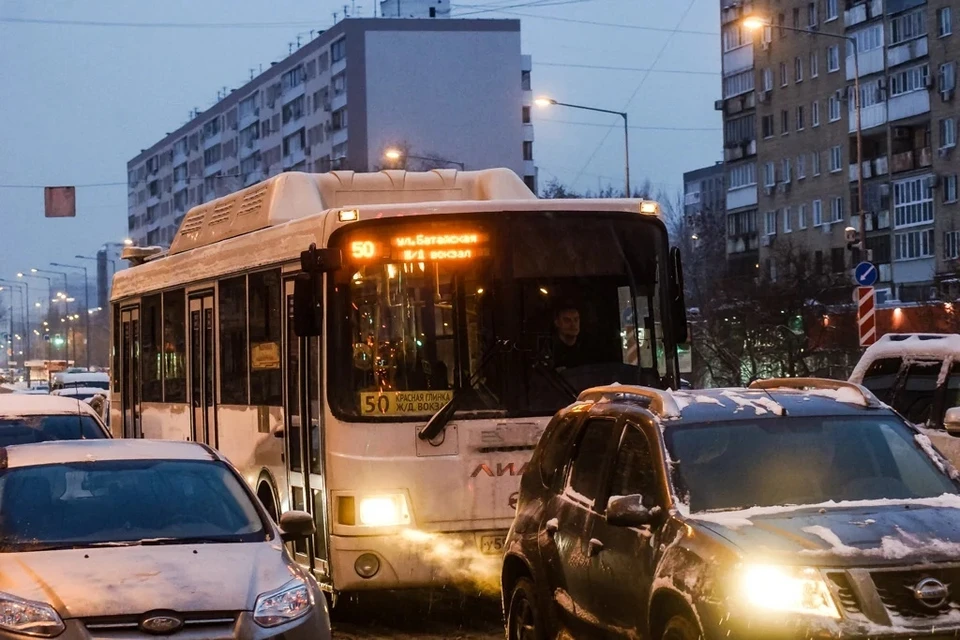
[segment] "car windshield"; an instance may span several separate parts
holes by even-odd
[[[832,501],[927,498],[957,492],[957,487],[924,451],[916,439],[916,433],[897,420],[857,417],[803,417],[682,426],[666,430],[666,444],[675,466],[675,481],[681,494],[688,495],[691,512],[785,505],[817,504]]]
[[[105,380],[93,379],[85,379],[83,380],[64,382],[60,385],[60,388],[69,390],[72,389],[96,389],[109,390],[109,382]]]
[[[89,439],[104,439],[106,435],[95,419],[87,415],[77,414],[64,414],[60,415],[37,415],[0,418],[0,446],[35,443],[47,441]]]
[[[661,288],[666,243],[663,231],[645,217],[636,214],[570,213],[538,213],[459,216],[454,222],[433,220],[351,227],[332,242],[341,247],[347,266],[337,274],[331,315],[339,335],[331,354],[335,374],[330,377],[332,405],[346,418],[421,419],[432,414],[457,393],[461,412],[496,412],[501,415],[551,415],[587,387],[616,382],[661,386],[676,358],[663,345]]]
[[[267,534],[259,513],[239,481],[226,465],[215,461],[136,460],[83,462],[14,468],[0,472],[0,552],[113,545],[191,542],[248,542],[265,540]]]

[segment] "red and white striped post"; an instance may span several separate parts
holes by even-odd
[[[860,346],[865,347],[874,344],[877,340],[876,316],[875,291],[874,287],[857,287],[858,309],[858,322]]]

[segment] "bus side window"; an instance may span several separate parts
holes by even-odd
[[[878,359],[872,363],[863,377],[863,385],[877,396],[882,402],[891,403],[894,392],[897,386],[897,382],[902,365],[902,358],[897,357]]]
[[[932,416],[932,409],[937,389],[937,383],[943,364],[941,360],[932,362],[920,362],[909,365],[904,383],[897,393],[893,406],[898,411],[910,422],[920,425],[926,424]]]

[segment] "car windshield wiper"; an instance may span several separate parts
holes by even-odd
[[[199,536],[197,537],[160,537],[140,540],[138,543],[146,546],[188,544],[221,543],[240,542],[235,538],[229,538],[205,537]]]
[[[424,428],[419,432],[418,437],[423,440],[429,441],[434,439],[443,432],[455,413],[463,396],[455,391],[451,399],[440,408],[428,421]],[[476,369],[470,378],[467,385],[461,389],[474,389],[486,366],[495,356],[505,352],[512,348],[512,342],[508,340],[501,340],[496,342],[493,349],[486,353],[477,365]]]

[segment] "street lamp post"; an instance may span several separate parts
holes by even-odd
[[[82,270],[84,274],[84,304],[87,311],[85,315],[85,349],[84,347],[86,367],[90,370],[90,344],[91,340],[90,331],[90,319],[89,290],[88,271],[86,267],[81,266],[56,263],[51,263],[52,266]]]
[[[44,276],[26,274],[22,272],[18,272],[17,277],[21,279],[32,278],[46,280],[48,288],[47,301],[51,300],[52,298],[53,287],[51,278]],[[35,303],[35,307],[43,309],[41,304],[39,301]],[[50,357],[50,343],[48,343],[48,354],[47,352],[48,360]],[[50,304],[48,301],[47,306],[48,312],[50,308]],[[66,358],[66,353],[64,353],[64,357]]]
[[[60,301],[64,303],[65,314],[70,315],[70,305],[68,275],[64,272],[37,268],[31,268],[31,272],[36,273],[42,273],[61,276],[64,282],[64,295],[51,298],[51,302]],[[71,326],[69,334],[68,343],[64,349],[64,354],[66,358],[71,358],[76,362],[76,344],[73,338],[74,334]]]
[[[860,84],[859,47],[856,37],[781,25],[777,25],[776,28],[793,32],[842,40],[851,43],[854,59],[854,97],[857,155],[857,177],[858,199],[857,214],[860,220],[861,228],[865,228],[865,223],[863,218],[864,210],[863,175],[862,122]],[[772,21],[766,18],[757,16],[750,16],[743,19],[741,25],[752,31],[758,31],[768,27],[773,28]]]
[[[399,160],[403,158],[420,160],[427,162],[441,162],[458,166],[461,171],[465,171],[465,163],[442,158],[433,158],[409,154],[395,148],[389,148],[384,153],[384,157],[390,160],[395,161]]]
[[[21,323],[24,331],[25,339],[25,350],[24,361],[30,359],[31,355],[31,348],[30,337],[31,329],[30,324],[29,291],[29,285],[25,282],[18,282],[0,279],[0,283],[9,286],[17,288],[21,298]]]
[[[625,185],[626,189],[625,194],[627,198],[631,197],[630,181],[629,142],[629,136],[628,113],[624,112],[568,103],[564,103],[548,97],[541,97],[534,100],[539,107],[558,106],[595,112],[617,115],[621,116],[623,120],[624,134],[625,162]]]

